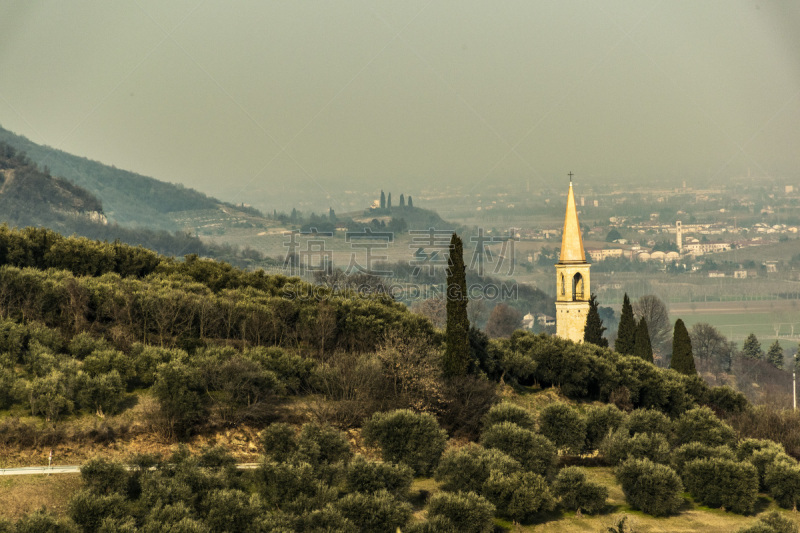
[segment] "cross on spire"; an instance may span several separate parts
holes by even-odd
[[[570,171],[568,174],[570,180],[570,184],[572,183],[572,179],[573,173]]]

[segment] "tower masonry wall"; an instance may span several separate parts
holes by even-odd
[[[556,333],[558,337],[571,340],[578,343],[583,342],[584,331],[589,310],[589,302],[577,301],[575,302],[560,302],[556,304]]]

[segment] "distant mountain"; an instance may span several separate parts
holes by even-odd
[[[235,206],[220,201],[195,190],[186,188],[181,185],[168,183],[110,166],[35,143],[0,127],[0,140],[23,153],[45,173],[59,176],[95,195],[101,201],[108,219],[122,225],[172,231],[185,228],[178,222],[180,211],[218,210],[224,207],[235,208]]]

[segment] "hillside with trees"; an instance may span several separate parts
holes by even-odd
[[[181,229],[175,222],[175,213],[183,211],[217,209],[222,206],[235,207],[181,185],[168,183],[110,166],[35,143],[0,127],[0,142],[12,147],[18,152],[23,153],[34,164],[43,169],[44,173],[58,176],[86,190],[102,202],[107,218],[122,225],[170,231]]]
[[[13,517],[14,525],[0,521],[0,531],[252,531],[485,532],[537,526],[554,531],[599,530],[612,521],[628,532],[620,512],[645,524],[714,531],[797,531],[791,511],[800,499],[800,441],[797,415],[753,406],[734,388],[709,386],[696,373],[656,367],[648,357],[622,354],[604,347],[520,331],[493,340],[470,326],[464,295],[448,292],[453,309],[445,331],[383,294],[314,285],[296,279],[240,270],[224,263],[190,256],[181,261],[140,248],[60,236],[46,230],[1,230],[0,237],[0,441],[5,457],[22,464],[33,449],[71,447],[73,458],[90,459],[74,448],[82,446],[106,455],[84,462],[80,491],[71,495],[61,516],[42,510]],[[464,287],[464,262],[453,256],[447,273],[451,285]],[[144,453],[133,445],[155,434],[162,446]],[[259,463],[252,469],[235,468],[243,460]]]
[[[11,146],[0,142],[0,221],[7,227],[49,228],[63,235],[75,235],[112,242],[120,242],[135,246],[141,246],[169,256],[192,254],[225,260],[243,267],[273,264],[273,260],[249,249],[239,250],[228,246],[210,245],[187,233],[179,231],[172,233],[162,230],[123,227],[114,222],[107,222],[102,203],[95,195],[70,182],[51,175]],[[55,239],[50,230],[42,230],[39,234]]]

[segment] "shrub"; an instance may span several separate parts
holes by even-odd
[[[452,522],[444,516],[437,516],[435,517],[429,517],[428,521],[414,523],[408,526],[404,533],[460,533]]]
[[[517,472],[508,475],[494,470],[484,484],[482,494],[495,506],[499,514],[515,521],[526,522],[530,520],[539,513],[550,511],[554,508],[554,500],[546,481],[542,476],[529,472]]]
[[[87,332],[81,332],[73,336],[68,345],[68,352],[74,357],[82,360],[91,353],[97,350],[103,350],[109,348],[109,347],[105,340],[96,338]]]
[[[196,458],[200,467],[213,468],[233,468],[236,464],[236,459],[230,452],[228,448],[222,445],[218,445],[214,446],[207,446],[201,449],[200,455]]]
[[[739,529],[736,533],[776,533],[776,530],[769,526],[760,520],[751,526]]]
[[[695,499],[710,507],[724,507],[728,510],[741,514],[746,514],[752,511],[758,495],[758,472],[752,464],[745,462],[738,462],[728,459],[712,458],[714,459],[695,459],[685,464],[684,473],[685,486]]]
[[[769,446],[759,450],[755,450],[748,460],[755,466],[758,471],[759,486],[764,490],[768,489],[766,479],[767,471],[767,467],[777,462],[782,462],[795,463],[794,459],[783,453],[783,448],[778,446]]]
[[[748,407],[749,403],[745,395],[729,386],[720,386],[710,388],[706,399],[706,403],[715,410],[723,412],[727,414],[738,413],[745,411]]]
[[[441,391],[440,399],[443,408],[438,415],[442,425],[451,435],[475,439],[479,434],[481,429],[483,417],[499,400],[497,393],[497,384],[485,377],[469,375],[454,377],[445,381]],[[432,399],[428,399],[428,403],[433,403]]]
[[[672,468],[683,478],[684,466],[689,462],[695,459],[714,458],[733,460],[736,458],[732,449],[727,446],[721,446],[713,447],[697,442],[693,442],[679,446],[672,452],[671,461]]]
[[[234,489],[219,489],[209,493],[204,504],[209,510],[205,522],[212,531],[234,533],[248,530],[251,524],[256,520],[260,512],[257,497],[255,503],[246,492]]]
[[[139,531],[136,526],[136,521],[133,517],[119,518],[108,517],[103,519],[98,529],[98,533],[135,533]]]
[[[795,522],[783,516],[776,511],[772,511],[772,512],[760,518],[760,522],[772,528],[777,533],[798,533],[798,528]]]
[[[774,449],[778,453],[785,453],[784,447],[780,444],[771,440],[750,438],[740,440],[736,447],[736,453],[737,459],[741,461],[751,459],[754,452],[760,450],[769,448]]]
[[[309,512],[297,517],[293,529],[283,524],[271,524],[267,527],[256,529],[256,531],[278,532],[282,533],[292,531],[302,531],[308,533],[327,533],[331,532],[344,533],[358,533],[358,530],[352,522],[344,517],[338,509],[331,504],[329,504],[321,509]]]
[[[123,380],[127,381],[134,377],[136,370],[132,359],[125,354],[119,351],[111,349],[95,350],[85,358],[82,368],[85,372],[94,377],[103,374],[116,370]]]
[[[347,470],[345,481],[345,488],[347,492],[355,492],[372,493],[384,489],[397,498],[404,499],[407,495],[413,480],[413,471],[406,464],[394,465],[387,463],[370,462],[358,455],[355,460],[351,462]]]
[[[340,462],[347,464],[352,457],[353,453],[346,435],[340,431],[329,426],[308,423],[303,425],[297,440],[298,446],[298,456],[303,460],[314,466],[328,465]]]
[[[431,497],[428,507],[428,513],[429,521],[435,521],[442,518],[452,525],[453,530],[462,533],[488,533],[492,531],[493,527],[492,519],[495,513],[495,507],[486,499],[472,492],[460,492],[456,493],[446,492],[440,492]]]
[[[139,384],[148,387],[155,383],[158,366],[163,363],[173,360],[185,360],[187,356],[186,352],[176,349],[171,350],[164,348],[138,343],[134,343],[131,348],[129,356],[133,363],[136,371],[136,377]]]
[[[517,405],[507,402],[503,402],[494,406],[487,412],[482,421],[484,430],[495,424],[503,422],[510,422],[526,429],[535,430],[535,420],[532,414],[527,410]]]
[[[8,353],[11,359],[16,363],[22,356],[28,335],[25,326],[18,324],[12,320],[6,319],[0,319],[0,353]]]
[[[623,425],[629,432],[631,436],[640,433],[660,434],[669,438],[672,434],[673,430],[673,422],[665,415],[659,411],[651,409],[636,409],[628,415]]]
[[[142,530],[143,533],[160,533],[164,531],[173,531],[183,533],[211,533],[211,530],[204,524],[196,519],[191,509],[181,502],[181,503],[159,506],[153,508],[146,518]]]
[[[411,467],[417,475],[426,475],[431,473],[437,464],[444,450],[447,438],[446,432],[440,428],[435,418],[427,413],[418,414],[408,410],[398,410],[387,413],[375,413],[364,426],[362,435],[368,445],[380,445],[384,461],[395,463],[404,463]]]
[[[579,467],[568,467],[561,470],[556,477],[552,487],[556,496],[560,498],[562,507],[573,512],[579,510],[591,514],[599,512],[605,507],[608,496],[608,489],[601,485],[587,481],[585,473]]]
[[[128,472],[122,464],[105,458],[96,457],[83,464],[80,469],[82,481],[87,489],[97,494],[105,495],[124,492],[128,483]]]
[[[172,436],[186,436],[195,425],[205,418],[207,397],[200,379],[199,371],[177,360],[158,365],[155,382],[151,389],[153,394],[159,403],[161,411],[167,422],[167,429]]]
[[[115,493],[108,495],[101,495],[89,490],[81,490],[74,495],[69,504],[69,516],[83,531],[92,533],[97,531],[105,518],[120,518],[124,513],[124,507],[125,499],[121,494]]]
[[[626,415],[614,405],[609,404],[598,406],[591,406],[588,410],[586,416],[586,440],[585,451],[597,450],[604,438],[611,432],[615,430],[623,423]]]
[[[572,453],[581,453],[586,437],[586,421],[582,414],[570,406],[562,403],[556,403],[548,406],[543,409],[539,417],[540,432],[552,442],[558,449],[562,449]]]
[[[607,464],[616,465],[628,458],[646,458],[657,463],[669,463],[670,448],[666,438],[661,434],[638,433],[631,437],[625,428],[621,428],[604,439],[600,447],[600,452],[603,456]]]
[[[795,463],[784,460],[776,460],[767,466],[765,470],[764,483],[770,494],[781,507],[791,509],[796,507],[800,507],[800,466]]]
[[[279,380],[285,385],[287,389],[298,394],[308,383],[315,365],[315,361],[296,354],[291,354],[278,347],[257,347],[245,353],[247,356],[259,362],[264,369],[275,373]]]
[[[291,425],[284,423],[273,423],[261,432],[260,437],[265,456],[269,459],[276,462],[287,462],[298,450],[296,431]]]
[[[621,485],[627,502],[633,508],[654,516],[665,516],[677,512],[684,501],[682,496],[683,486],[677,474],[670,468],[664,465],[657,464],[647,459],[637,459],[631,458],[619,465],[615,472],[616,478]]]
[[[707,407],[698,407],[685,412],[675,423],[675,433],[678,444],[684,444],[690,442],[699,442],[712,446],[731,444],[735,441],[735,432],[730,426],[722,421]]]
[[[443,456],[435,472],[435,479],[441,483],[442,490],[480,493],[484,483],[489,477],[491,473],[496,471],[507,474],[523,470],[519,462],[497,449],[488,449],[475,444],[468,444],[467,446],[457,449],[448,450]]]
[[[553,473],[557,454],[556,448],[547,438],[508,422],[504,422],[495,425],[486,430],[481,437],[481,444],[487,448],[498,449],[519,462],[525,470],[547,477]]]
[[[755,523],[748,527],[739,529],[736,533],[798,533],[798,527],[792,520],[783,516],[776,511],[774,511],[764,516],[763,516]]]
[[[259,492],[267,503],[286,512],[301,513],[320,508],[336,499],[337,491],[318,479],[311,465],[305,464],[296,465],[264,461],[255,473],[255,477]]]
[[[363,533],[393,533],[407,523],[412,513],[411,505],[396,498],[384,489],[373,494],[355,493],[348,494],[335,504],[343,516],[350,521]]]
[[[79,529],[71,523],[65,520],[60,520],[45,510],[39,510],[24,516],[17,521],[15,529],[15,533],[78,533]]]

